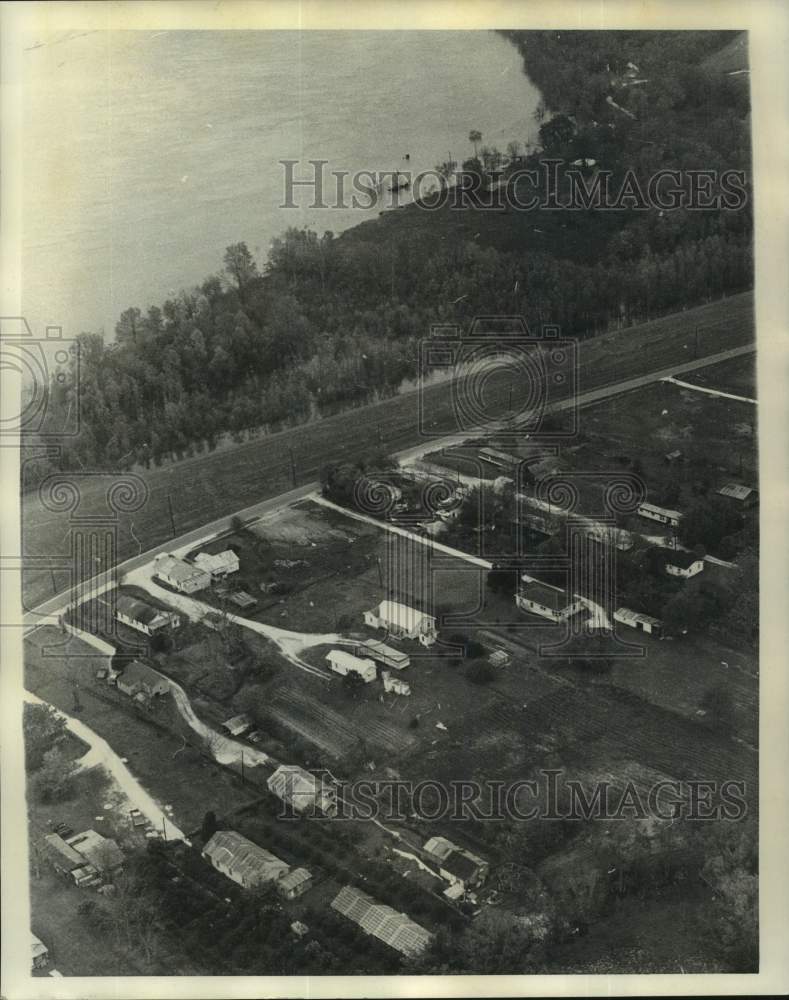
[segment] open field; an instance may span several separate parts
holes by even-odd
[[[147,470],[143,476],[148,489],[147,503],[137,512],[118,514],[117,560],[121,560],[165,542],[173,534],[167,498],[172,504],[176,535],[296,486],[315,480],[324,463],[356,455],[371,447],[371,429],[380,425],[381,445],[392,452],[420,442],[419,408],[415,394],[408,394],[249,442],[232,450],[199,455],[176,466]],[[691,359],[695,351],[694,330],[698,329],[700,356],[754,341],[753,295],[747,292],[639,326],[581,342],[579,390],[583,392]],[[69,557],[69,513],[47,510],[36,492],[26,495],[23,507],[23,553],[27,556]],[[457,386],[446,383],[427,388],[422,397],[431,433],[445,434],[457,429],[454,402]],[[79,515],[106,513],[106,492],[113,475],[81,477],[75,473],[80,498]],[[22,577],[26,603],[30,609],[54,593],[49,571],[29,566]],[[511,376],[506,370],[487,384],[491,418],[508,411]],[[64,572],[56,572],[55,587],[65,589],[70,582]],[[513,405],[517,406],[528,387],[514,386]],[[291,452],[295,461],[295,478],[291,473]]]

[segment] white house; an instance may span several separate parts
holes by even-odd
[[[339,649],[332,649],[326,657],[332,671],[343,676],[354,673],[360,676],[365,683],[370,683],[376,679],[377,671],[374,661],[370,659],[358,657]]]
[[[230,548],[221,552],[214,554],[203,552],[198,553],[194,560],[195,565],[209,574],[212,579],[221,579],[230,574],[238,572],[240,567],[238,555]]]
[[[190,594],[208,588],[211,583],[210,574],[196,565],[189,563],[170,554],[163,554],[156,557],[154,564],[154,574],[156,578],[168,584],[179,592]]]
[[[691,578],[704,570],[704,559],[692,552],[688,552],[681,550],[673,550],[666,556],[665,570],[670,575],[685,578]]]
[[[399,695],[410,696],[411,692],[410,684],[397,677],[393,677],[388,669],[382,672],[383,683],[386,692],[390,692]]]
[[[267,780],[267,786],[270,792],[293,807],[298,813],[316,809],[330,817],[337,814],[336,790],[331,784],[324,782],[297,765],[281,765]]]
[[[562,621],[581,610],[583,605],[577,595],[569,595],[565,589],[542,582],[524,573],[521,579],[521,585],[515,597],[515,603],[521,609],[556,622]]]
[[[662,628],[662,622],[658,619],[630,609],[625,607],[621,607],[614,612],[613,616],[615,621],[648,634],[659,634]]]
[[[681,512],[661,507],[648,503],[640,503],[637,508],[637,514],[645,518],[674,527],[678,526],[682,516]]]
[[[115,601],[115,612],[114,616],[116,620],[146,635],[151,636],[168,628],[178,628],[180,624],[180,617],[175,613],[161,610],[133,597],[123,594],[118,594]],[[107,607],[111,607],[110,602],[100,601]]]
[[[429,646],[436,642],[438,636],[435,617],[394,601],[383,600],[376,609],[364,612],[364,623],[370,627],[386,629],[391,635],[397,638],[417,639],[423,646]]]

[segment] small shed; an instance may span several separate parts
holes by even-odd
[[[226,730],[231,736],[239,736],[246,732],[252,727],[252,723],[249,717],[245,714],[240,714],[227,720],[222,724],[222,728]]]

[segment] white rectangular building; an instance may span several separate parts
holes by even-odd
[[[556,622],[562,621],[581,610],[583,606],[577,595],[571,595],[563,588],[546,583],[524,574],[522,578],[522,582],[515,598],[516,605],[521,609]]]
[[[615,621],[648,634],[659,634],[662,628],[662,622],[658,619],[622,606],[614,612],[613,616]]]
[[[382,600],[377,608],[364,612],[364,623],[370,627],[386,629],[393,637],[418,640],[423,646],[429,646],[435,643],[438,637],[435,617],[394,601]]]
[[[667,525],[674,527],[678,526],[682,515],[680,512],[648,503],[641,503],[637,508],[637,514],[645,518]]]
[[[339,649],[332,649],[326,657],[332,671],[343,676],[354,673],[360,676],[365,683],[370,683],[376,679],[377,671],[374,661],[370,659],[358,657]]]

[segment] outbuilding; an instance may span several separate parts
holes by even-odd
[[[640,503],[637,508],[637,514],[641,517],[674,527],[678,526],[682,516],[681,512],[648,503]]]
[[[662,628],[662,622],[658,619],[625,607],[621,607],[615,611],[613,616],[615,621],[647,634],[660,635]]]
[[[377,670],[374,661],[370,659],[357,657],[343,650],[333,649],[325,656],[332,671],[342,676],[352,673],[357,674],[366,684],[376,680]]]

